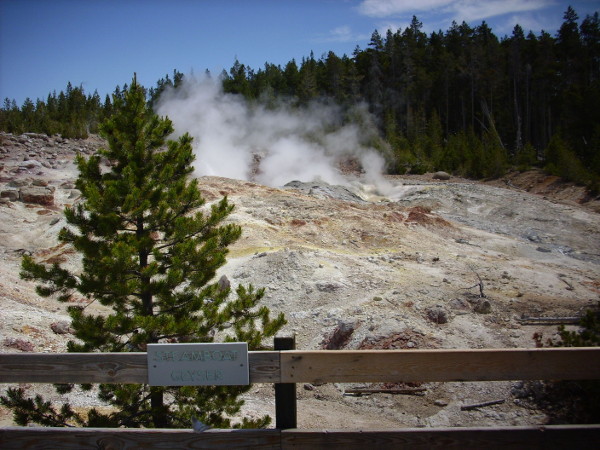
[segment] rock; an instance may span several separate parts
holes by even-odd
[[[35,139],[41,139],[45,141],[48,141],[49,139],[47,135],[43,134],[28,132],[22,134],[24,136]]]
[[[4,341],[4,345],[7,347],[16,349],[25,352],[31,352],[34,350],[34,346],[31,342],[18,338],[6,338]]]
[[[341,283],[326,281],[316,282],[316,288],[321,292],[334,292],[342,288],[344,286],[340,284]]]
[[[438,171],[433,174],[432,178],[438,180],[448,180],[452,177],[446,172],[442,171]]]
[[[28,159],[30,160],[25,160],[20,163],[19,162],[19,167],[23,168],[32,169],[37,168],[41,168],[43,167],[41,163],[36,160],[32,160]]]
[[[541,237],[534,231],[532,230],[528,230],[525,235],[525,238],[532,242],[537,243],[541,243],[542,241]]]
[[[445,309],[441,307],[437,306],[432,308],[428,308],[426,311],[427,319],[434,323],[443,324],[448,322],[448,315]]]
[[[448,405],[448,402],[446,400],[438,399],[434,401],[434,405],[441,407],[444,407]]]
[[[72,189],[69,193],[68,198],[71,199],[75,199],[80,197],[82,192],[77,189]]]
[[[328,350],[335,350],[339,349],[343,347],[347,344],[356,328],[357,324],[354,322],[346,322],[340,321],[337,326],[323,341],[321,345],[323,349]]]
[[[8,186],[18,188],[26,186],[30,184],[30,181],[23,179],[12,179],[8,184]]]
[[[72,330],[69,323],[65,321],[59,321],[57,322],[53,322],[50,326],[50,327],[54,333],[59,334],[68,334],[72,332]]]
[[[482,298],[478,300],[475,304],[473,309],[476,313],[483,314],[487,314],[491,313],[491,303],[487,300]]]
[[[30,186],[28,187],[24,187],[20,189],[20,198],[22,202],[27,203],[37,204],[45,206],[54,206],[54,194],[48,189],[43,187],[35,186]]]
[[[356,203],[364,203],[364,200],[349,189],[343,186],[337,185],[331,185],[323,181],[303,182],[295,180],[284,185],[284,189],[294,189],[312,196],[320,198],[326,198],[328,197],[340,200]]]
[[[0,192],[0,197],[5,198],[12,202],[18,201],[19,197],[19,191],[15,189],[10,189],[8,190],[4,190]]]
[[[527,398],[529,394],[529,390],[524,381],[520,381],[516,383],[511,387],[511,395],[515,397],[517,399]]]
[[[226,275],[222,275],[218,281],[217,283],[220,291],[226,291],[230,289],[231,285],[230,281]]]
[[[465,299],[459,298],[454,298],[448,302],[449,305],[451,309],[462,311],[467,311],[471,309],[469,303]]]
[[[242,269],[237,271],[233,274],[233,278],[238,279],[242,279],[249,278],[251,275],[251,273]]]
[[[304,390],[310,391],[314,391],[315,390],[315,386],[309,383],[307,383],[303,385]]]

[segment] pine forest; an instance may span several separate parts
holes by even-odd
[[[484,21],[478,26],[453,22],[449,29],[427,34],[416,16],[404,30],[389,31],[383,36],[375,30],[366,49],[356,47],[352,55],[323,54],[317,59],[313,53],[299,61],[293,59],[282,66],[266,62],[263,68],[252,69],[236,59],[231,69],[219,75],[225,92],[242,95],[250,102],[272,103],[284,99],[299,108],[315,100],[334,102],[349,112],[347,120],[352,120],[352,106],[365,102],[379,127],[379,138],[371,144],[385,155],[389,174],[416,173],[440,170],[475,179],[499,177],[512,167],[522,170],[538,166],[550,173],[586,185],[594,192],[600,191],[600,23],[598,12],[581,19],[570,6],[564,14],[562,26],[555,33],[526,31],[516,24],[511,35],[498,37]],[[50,93],[46,99],[26,99],[21,106],[7,98],[0,109],[0,130],[16,134],[27,132],[58,134],[68,138],[83,138],[98,131],[98,125],[111,116],[115,99],[122,98],[128,87],[116,87],[113,94],[102,100],[97,92],[90,94],[68,82],[65,91]],[[146,91],[149,103],[153,104],[168,85],[177,88],[185,76],[176,70]]]

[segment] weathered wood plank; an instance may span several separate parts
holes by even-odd
[[[0,382],[64,383],[147,383],[148,379],[147,370],[147,358],[146,353],[139,353],[70,353],[52,354],[8,353],[0,354]],[[270,383],[279,382],[280,378],[279,363],[279,352],[262,351],[264,352],[249,352],[250,383]]]
[[[580,348],[514,349],[426,350],[329,351],[287,351],[281,353],[281,366],[282,382],[305,382],[318,383],[335,382],[468,381],[532,380],[541,379],[551,380],[600,379],[600,347]]]
[[[148,383],[146,353],[44,353],[32,354],[24,353],[18,354],[0,354],[0,382],[64,383]]]
[[[199,448],[322,449],[342,448],[346,450],[370,448],[391,449],[430,449],[441,448],[445,450],[458,449],[529,449],[533,448],[554,449],[574,448],[581,449],[596,449],[600,438],[600,425],[559,425],[532,427],[454,428],[413,428],[397,430],[300,430],[296,429],[282,430],[273,429],[261,430],[210,430],[200,434],[189,430],[121,429],[0,427],[0,449],[72,449],[95,448],[105,449],[132,448],[194,449]]]
[[[280,367],[280,352],[276,351],[249,351],[250,383],[279,383],[281,378]]]
[[[600,379],[600,348],[590,348],[430,350],[326,351],[281,351],[281,373],[278,364],[279,352],[249,352],[251,383],[294,382],[382,382],[407,381],[475,381],[551,379]],[[146,353],[93,353],[35,354],[21,353],[17,354],[0,354],[0,382],[81,383],[147,383]]]
[[[582,450],[598,448],[600,440],[600,425],[575,425],[571,426],[468,428],[447,428],[387,430],[382,431],[374,430],[281,430],[282,449],[327,449],[341,448],[345,450],[380,449],[397,449],[426,450],[439,448],[444,450],[489,449],[575,449]]]
[[[214,430],[198,433],[188,430],[126,429],[78,428],[49,428],[9,427],[0,429],[0,446],[3,450],[14,449],[40,450],[45,449],[106,449],[144,448],[153,449],[189,449],[208,448],[239,449],[246,448],[269,449],[280,449],[280,430],[273,429],[257,430]]]

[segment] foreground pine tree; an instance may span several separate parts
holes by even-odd
[[[69,352],[126,352],[145,351],[147,343],[168,342],[212,342],[214,334],[226,330],[226,340],[247,342],[249,349],[258,349],[265,338],[272,336],[286,323],[282,314],[273,319],[267,306],[257,306],[265,291],[242,286],[231,296],[228,288],[212,281],[218,268],[224,264],[228,246],[240,237],[241,227],[223,223],[233,209],[226,197],[207,208],[199,190],[197,180],[189,177],[193,169],[192,138],[186,134],[177,141],[166,141],[173,129],[171,122],[152,113],[147,105],[144,91],[135,78],[123,98],[115,98],[115,114],[101,126],[101,134],[107,139],[108,148],[89,158],[78,157],[79,176],[76,184],[84,199],[76,207],[64,209],[68,226],[60,230],[59,241],[71,245],[82,257],[81,272],[74,273],[56,264],[51,267],[36,263],[32,257],[24,257],[21,277],[40,282],[36,290],[43,296],[56,296],[59,301],[69,301],[74,294],[110,308],[110,314],[92,314],[83,306],[68,306],[76,340],[68,343]],[[9,389],[0,402],[13,410],[16,423],[22,425],[32,422],[50,426],[137,427],[191,427],[192,416],[214,427],[230,427],[229,417],[238,412],[242,403],[238,396],[248,390],[249,386],[153,387],[145,385],[99,385],[99,398],[115,409],[105,414],[93,409],[85,415],[76,413],[67,403],[59,410],[40,397],[26,398],[22,389]],[[266,426],[270,419],[266,417],[255,421],[243,420],[242,427]],[[101,158],[109,161],[109,169],[101,169]],[[59,392],[68,392],[73,386],[59,385]]]

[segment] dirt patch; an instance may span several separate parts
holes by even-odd
[[[394,333],[388,336],[372,337],[365,338],[360,344],[358,348],[360,350],[391,350],[410,349],[439,348],[440,342],[435,338],[427,336],[423,333],[408,330],[400,333]]]
[[[450,223],[442,218],[434,214],[432,214],[430,209],[422,206],[417,206],[408,209],[408,216],[405,222],[408,224],[415,224],[423,226],[428,226],[451,227]]]
[[[577,204],[596,213],[600,213],[600,196],[592,196],[584,186],[565,181],[558,177],[546,174],[541,170],[537,169],[523,172],[513,171],[497,180],[491,181],[487,184],[505,187],[512,189],[520,190],[545,197],[555,201]]]

